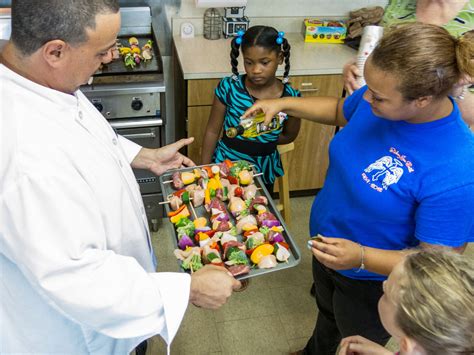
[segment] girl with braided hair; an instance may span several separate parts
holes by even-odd
[[[292,96],[300,96],[299,92],[290,86],[288,79],[290,67],[290,45],[282,32],[267,26],[252,26],[245,33],[241,32],[231,41],[231,51],[230,55],[233,75],[222,79],[216,88],[214,101],[206,129],[202,150],[202,163],[221,162],[226,159],[235,160],[246,160],[255,165],[256,170],[263,173],[262,178],[269,191],[272,191],[275,178],[284,174],[279,154],[276,148],[278,144],[286,144],[291,142],[296,138],[300,128],[300,119],[284,115],[280,115],[284,121],[279,129],[254,137],[247,138],[240,136],[230,138],[225,135],[219,139],[222,129],[226,130],[239,125],[241,115],[259,99],[271,99]],[[242,52],[245,74],[240,75],[237,68],[240,52]],[[283,80],[277,79],[276,74],[279,65],[285,63]]]

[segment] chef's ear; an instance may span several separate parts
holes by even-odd
[[[44,59],[49,65],[53,67],[57,67],[62,62],[65,57],[66,51],[68,46],[64,41],[57,39],[58,40],[53,40],[46,43],[42,48],[42,54]]]

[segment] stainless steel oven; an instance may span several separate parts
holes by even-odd
[[[130,120],[123,120],[111,121],[111,126],[115,129],[116,133],[144,147],[151,148],[157,148],[162,146],[163,134],[162,130],[163,122],[161,118],[158,117],[154,118],[145,118]],[[148,170],[135,169],[134,172],[142,194],[153,194],[160,190],[158,178]]]
[[[93,76],[91,84],[80,87],[86,96],[110,123],[117,133],[146,148],[158,148],[166,145],[165,138],[165,127],[166,123],[165,110],[165,94],[166,90],[162,62],[159,49],[157,45],[157,34],[153,31],[151,10],[147,6],[121,8],[122,22],[118,40],[122,43],[127,43],[130,37],[136,37],[141,43],[145,43],[150,39],[153,44],[153,59],[143,65],[139,65],[132,69],[125,67],[122,59],[118,59],[106,65]],[[157,176],[148,171],[135,169],[134,171],[143,199],[151,229],[155,231],[164,212],[160,203],[163,199]]]

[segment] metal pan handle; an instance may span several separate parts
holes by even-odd
[[[159,118],[151,118],[153,119],[147,118],[149,119],[132,119],[116,121],[109,121],[110,125],[115,129],[140,128],[147,127],[162,126],[163,124],[163,119]]]

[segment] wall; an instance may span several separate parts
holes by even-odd
[[[273,26],[280,30],[287,32],[299,32],[304,18],[307,17],[330,18],[344,18],[348,16],[349,11],[363,7],[370,6],[385,6],[389,0],[299,0],[295,1],[287,0],[248,0],[245,11],[245,15],[250,18],[250,25],[256,25],[256,24]],[[188,22],[194,24],[196,34],[202,34],[203,16],[205,8],[196,8],[195,4],[195,0],[182,0],[178,12],[172,18],[172,34],[179,34],[181,23]],[[223,9],[218,10],[223,14]]]
[[[385,6],[388,0],[292,0],[248,0],[246,11],[246,15],[250,17],[277,17],[306,16],[310,17],[315,16],[347,16],[348,11],[367,6],[374,6],[376,5]],[[202,17],[203,13],[205,9],[196,9],[194,0],[182,0],[181,5],[181,9],[179,15],[182,17]]]

